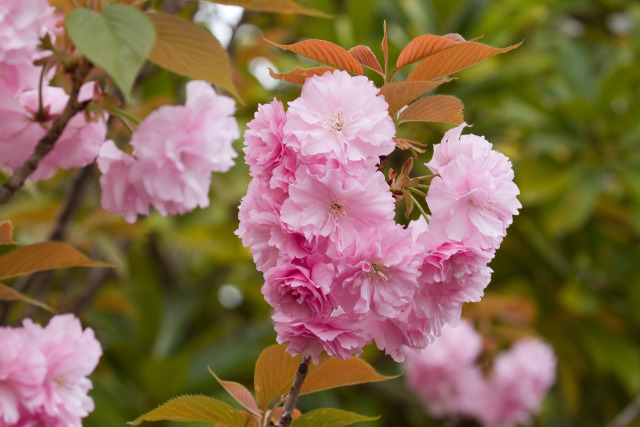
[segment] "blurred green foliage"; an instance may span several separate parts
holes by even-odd
[[[370,45],[379,58],[383,19],[387,22],[391,62],[412,38],[425,33],[457,33],[500,48],[524,40],[522,47],[458,73],[458,79],[439,88],[437,92],[455,95],[465,103],[465,117],[473,133],[484,136],[513,160],[523,207],[491,266],[495,272],[485,300],[466,310],[487,337],[488,349],[498,350],[520,336],[538,335],[552,344],[558,356],[558,382],[546,400],[535,426],[601,426],[612,420],[640,391],[640,71],[640,3],[621,0],[394,0],[312,0],[300,2],[333,15],[333,19],[245,12],[228,47],[235,70],[233,76],[244,102],[236,115],[243,130],[260,103],[297,98],[300,87],[282,82],[267,90],[254,75],[267,61],[280,72],[316,64],[268,45],[262,38],[285,44],[308,38],[325,39],[347,48],[360,44]],[[49,275],[46,287],[32,290],[61,311],[77,310],[86,325],[94,328],[106,351],[93,378],[96,409],[85,421],[86,427],[120,426],[175,395],[201,392],[223,400],[228,399],[207,371],[209,365],[221,378],[251,385],[256,357],[275,337],[260,290],[262,282],[249,253],[232,232],[237,228],[237,206],[249,183],[248,167],[240,160],[230,172],[213,176],[210,208],[168,219],[155,215],[131,225],[100,210],[97,172],[80,183],[85,191],[66,233],[66,241],[97,259],[118,264],[113,272],[67,271]],[[301,410],[330,406],[382,418],[368,426],[434,426],[443,424],[429,418],[400,380],[327,392],[300,401]],[[29,186],[0,209],[0,218],[12,220],[19,243],[47,240],[76,175],[64,172],[53,180]],[[143,116],[159,104],[183,102],[185,80],[147,63],[138,79],[130,112]],[[400,126],[399,135],[437,144],[447,126],[410,123]],[[371,347],[363,355],[382,373],[398,374],[398,366]],[[11,305],[6,313],[9,324],[18,322],[26,307]],[[114,123],[117,138],[126,141],[126,133]],[[184,17],[196,12],[191,3],[180,13]],[[46,320],[47,313],[30,311],[32,316]],[[234,145],[241,154],[241,140]]]

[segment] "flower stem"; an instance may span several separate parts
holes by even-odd
[[[307,375],[311,357],[303,355],[303,357],[298,367],[289,393],[286,398],[281,416],[275,425],[277,427],[289,427],[293,419],[293,414],[299,395],[302,385]]]
[[[69,94],[69,100],[63,112],[53,123],[44,137],[40,139],[32,155],[28,158],[24,164],[15,170],[10,178],[5,183],[0,186],[0,204],[6,203],[16,191],[20,189],[24,184],[26,180],[38,166],[43,157],[53,149],[55,142],[59,139],[69,120],[77,113],[85,109],[90,101],[82,102],[78,101],[78,94],[83,83],[93,66],[89,61],[83,59],[72,69],[72,87]]]
[[[428,216],[418,201],[413,194],[409,193],[407,193],[411,198],[413,200],[414,204],[418,209],[427,222],[428,224],[429,220]]]

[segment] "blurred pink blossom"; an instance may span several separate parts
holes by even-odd
[[[93,372],[103,351],[91,328],[83,329],[78,319],[71,314],[53,316],[46,328],[35,324],[29,319],[24,319],[22,328],[0,328],[0,345],[3,350],[0,355],[0,425],[9,427],[26,426],[80,427],[82,418],[86,417],[94,408],[93,400],[86,394],[92,387],[91,381],[86,377]]]
[[[128,168],[126,177],[108,176],[101,180],[102,190],[109,195],[102,198],[103,208],[115,214],[123,214],[128,222],[135,222],[137,214],[148,214],[146,203],[151,204],[162,215],[184,214],[198,207],[207,207],[209,203],[209,189],[212,172],[226,172],[234,163],[232,159],[237,156],[230,143],[239,136],[238,124],[233,117],[235,106],[234,101],[227,97],[218,95],[208,83],[201,81],[192,81],[187,84],[187,98],[185,106],[163,106],[149,115],[132,135],[131,142],[133,149],[132,157],[125,161],[125,156],[117,156],[111,146],[101,155],[113,159],[120,157],[119,167],[109,167],[113,162],[98,160],[98,164],[103,174],[120,173]],[[119,190],[115,191],[108,187],[112,184],[118,185]],[[116,192],[119,196],[113,197]]]
[[[508,350],[498,355],[495,360],[484,390],[480,398],[476,415],[487,427],[514,427],[518,425],[529,425],[532,421],[532,415],[539,411],[541,402],[556,379],[556,358],[552,348],[544,342],[534,339],[525,339],[517,342]]]
[[[0,0],[0,65],[7,64],[16,64],[25,61],[31,60],[39,43],[39,39],[44,33],[44,27],[51,12],[48,0]]]

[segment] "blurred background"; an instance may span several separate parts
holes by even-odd
[[[234,67],[234,80],[243,99],[236,116],[243,131],[260,103],[299,97],[300,87],[269,78],[268,66],[278,73],[318,64],[268,45],[263,38],[287,45],[306,38],[326,39],[347,49],[360,43],[370,46],[381,61],[382,22],[387,21],[390,65],[408,42],[417,35],[457,33],[499,48],[523,41],[522,47],[457,73],[457,79],[438,88],[438,93],[455,95],[464,102],[468,132],[484,136],[512,160],[523,206],[491,265],[495,273],[483,300],[463,310],[484,336],[487,359],[519,337],[538,336],[553,346],[558,358],[558,379],[535,420],[535,426],[605,426],[640,394],[640,2],[619,0],[300,0],[302,4],[333,15],[332,19],[244,11],[240,8],[182,1],[155,1],[155,6],[209,27],[228,50]],[[96,168],[60,173],[55,179],[30,185],[0,209],[0,218],[13,221],[16,240],[23,245],[57,236],[98,260],[115,263],[115,269],[66,270],[16,283],[29,295],[43,299],[61,312],[74,311],[95,331],[105,351],[93,378],[96,409],[85,421],[85,427],[120,426],[176,395],[202,393],[229,401],[207,370],[209,366],[219,377],[252,386],[254,363],[262,349],[276,342],[268,307],[259,291],[263,281],[248,251],[233,233],[238,228],[237,208],[249,182],[248,168],[240,158],[228,174],[213,174],[210,207],[179,217],[151,216],[132,225],[101,210]],[[300,409],[331,406],[382,417],[368,426],[430,426],[451,425],[429,418],[400,378],[389,382],[340,389],[301,398]],[[184,79],[147,63],[141,72],[129,111],[141,118],[161,104],[184,102]],[[407,123],[400,126],[397,134],[432,144],[438,143],[449,125]],[[38,309],[4,304],[1,321],[16,325],[25,314],[46,323],[49,315]],[[398,365],[370,345],[362,356],[384,374],[398,374]],[[127,140],[127,132],[113,122],[113,137]],[[430,147],[420,162],[430,159]],[[241,155],[241,139],[234,144]]]

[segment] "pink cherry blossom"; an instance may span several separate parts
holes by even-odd
[[[482,370],[475,362],[481,351],[482,345],[481,337],[468,322],[464,321],[455,328],[445,328],[441,336],[425,349],[418,353],[410,349],[405,349],[406,361],[403,367],[408,387],[417,393],[426,409],[433,416],[440,417],[470,414],[475,407],[475,403],[483,386]]]
[[[542,400],[555,381],[556,373],[556,359],[552,349],[549,345],[535,339],[517,341],[509,350],[498,355],[495,360],[490,375],[476,411],[476,415],[487,427],[514,427],[518,425],[527,425],[531,423],[533,414],[538,413]]]
[[[83,330],[79,320],[70,314],[54,316],[46,327],[35,324],[29,319],[22,321],[25,332],[40,349],[47,362],[47,371],[42,387],[40,407],[48,416],[59,419],[68,425],[81,426],[80,419],[86,417],[94,408],[93,400],[86,394],[92,387],[92,383],[86,377],[93,372],[102,353],[101,347],[90,328]]]
[[[0,425],[12,425],[18,422],[21,413],[36,406],[40,393],[40,388],[47,371],[45,357],[34,343],[29,341],[27,337],[21,329],[0,327],[0,369]]]
[[[365,161],[376,163],[379,157],[391,153],[395,147],[393,139],[395,127],[387,111],[388,105],[383,97],[377,96],[378,90],[369,79],[363,76],[352,77],[345,71],[335,71],[308,78],[303,86],[301,96],[290,103],[287,113],[287,122],[283,130],[295,136],[299,146],[299,151],[303,157],[322,155],[328,158],[335,158],[344,165],[347,161]]]
[[[231,99],[217,94],[209,84],[201,81],[193,81],[187,84],[187,98],[185,106],[164,106],[153,112],[142,122],[132,136],[133,153],[131,158],[116,153],[110,148],[104,152],[110,158],[103,162],[98,159],[106,168],[104,173],[108,173],[108,166],[113,164],[113,170],[127,171],[126,178],[114,176],[101,180],[103,191],[110,194],[103,198],[103,208],[126,216],[127,221],[134,222],[136,213],[148,215],[148,202],[162,215],[182,214],[199,207],[209,206],[209,189],[212,172],[226,172],[233,164],[233,158],[237,156],[230,143],[239,136],[237,123],[233,117],[234,103]],[[116,191],[107,187],[112,183],[119,185]]]
[[[265,283],[261,289],[266,301],[280,312],[292,318],[313,320],[319,317],[329,317],[333,309],[333,303],[331,295],[331,286],[334,276],[334,266],[323,262],[322,257],[307,257],[303,266],[292,263],[281,264],[268,270],[265,274]]]
[[[280,210],[282,203],[286,196],[280,189],[273,189],[266,182],[255,179],[250,182],[247,194],[243,197],[239,209],[239,216],[240,224],[236,234],[241,237],[244,246],[251,246],[250,250],[254,257],[254,261],[258,270],[264,272],[280,263],[290,261],[295,258],[302,258],[310,254],[311,249],[302,234],[289,231],[280,220]]]
[[[357,238],[359,231],[392,219],[394,215],[393,199],[382,174],[373,170],[367,177],[352,178],[340,170],[329,169],[324,177],[317,178],[309,174],[305,167],[300,167],[296,173],[296,184],[292,184],[289,189],[289,198],[284,201],[281,211],[281,220],[294,231],[302,233],[309,240],[317,236],[328,237],[337,244],[339,249],[348,246]]]
[[[247,124],[248,130],[244,132],[245,144],[244,152],[246,162],[249,166],[251,176],[268,180],[271,176],[273,169],[279,165],[284,155],[285,147],[283,142],[284,136],[284,132],[283,128],[286,121],[286,116],[282,103],[274,99],[271,103],[259,106],[254,119]]]
[[[468,124],[464,123],[451,129],[445,133],[440,144],[434,145],[434,150],[432,159],[426,164],[434,174],[439,174],[442,168],[446,166],[454,159],[461,155],[465,155],[472,158],[479,157],[483,153],[492,149],[492,144],[487,141],[484,137],[471,134],[467,135],[461,135],[464,128]]]
[[[360,232],[350,247],[343,251],[344,258],[337,261],[339,274],[335,282],[334,292],[338,301],[346,313],[355,316],[370,313],[379,319],[396,317],[409,306],[418,290],[418,257],[412,246],[410,233],[391,219]]]
[[[38,45],[40,36],[44,34],[44,26],[50,13],[49,5],[47,0],[0,0],[0,64],[14,64],[32,59]]]
[[[47,132],[47,128],[52,122],[40,123],[34,120],[38,107],[38,90],[24,91],[16,98],[11,95],[11,90],[0,85],[0,168],[11,171],[21,166],[34,153],[37,143]],[[86,166],[94,161],[105,138],[106,132],[105,118],[97,117],[88,122],[83,111],[72,117],[52,149],[41,161],[38,167],[30,176],[30,180],[45,180],[54,176],[58,168],[71,169]],[[42,92],[44,110],[51,116],[60,115],[64,109],[69,98],[62,88],[46,86]],[[82,101],[91,99],[97,86],[94,81],[83,85],[79,98]]]
[[[467,245],[489,250],[496,248],[506,233],[506,228],[512,223],[512,216],[516,214],[521,205],[516,197],[520,193],[513,181],[513,172],[510,161],[503,155],[495,151],[485,151],[478,157],[458,156],[445,167],[440,170],[440,175],[432,179],[426,200],[431,211],[430,228],[436,230],[441,229],[450,240]]]
[[[106,141],[102,146],[97,160],[98,168],[102,174],[100,178],[101,194],[101,204],[103,208],[116,215],[123,215],[127,222],[132,223],[136,221],[138,215],[149,215],[150,198],[144,189],[134,183],[130,175],[134,162],[134,158],[118,149],[112,141]]]
[[[276,312],[272,317],[275,323],[278,343],[288,343],[287,351],[292,355],[304,353],[312,358],[316,364],[319,360],[319,356],[323,350],[329,355],[343,360],[349,358],[353,355],[359,355],[362,351],[364,346],[370,342],[367,332],[358,327],[358,323],[337,310],[330,318],[320,318],[310,321],[303,321],[299,319],[294,319]]]

